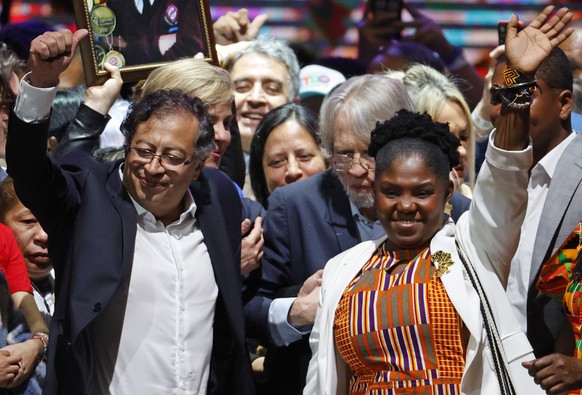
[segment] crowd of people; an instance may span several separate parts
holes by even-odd
[[[142,81],[124,81],[120,69],[105,63],[109,77],[99,86],[74,85],[79,47],[90,31],[48,30],[32,37],[24,60],[4,43],[0,48],[0,392],[14,394],[214,394],[364,395],[445,394],[582,394],[582,137],[576,109],[582,31],[569,9],[549,6],[518,32],[518,16],[511,15],[504,45],[492,49],[488,74],[482,77],[435,22],[409,4],[403,4],[413,21],[395,22],[391,16],[366,10],[360,29],[359,59],[309,56],[297,46],[259,34],[268,15],[250,18],[247,10],[230,11],[213,24],[220,67],[195,56],[165,62]]]

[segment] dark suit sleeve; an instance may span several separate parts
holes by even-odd
[[[469,209],[471,203],[471,199],[470,199],[456,191],[454,191],[450,201],[451,206],[452,204],[451,217],[455,223],[456,223],[462,214]]]
[[[71,151],[78,150],[91,154],[99,145],[99,139],[111,117],[107,115],[104,116],[83,104],[81,104],[72,122],[69,126],[63,138],[60,142],[55,152],[54,156],[57,160]]]
[[[232,105],[233,116],[229,128],[231,135],[231,141],[226,150],[220,162],[220,169],[228,175],[241,189],[244,187],[246,171],[246,165],[244,159],[240,134],[236,118],[236,111],[234,101]]]
[[[276,190],[269,198],[269,210],[263,225],[265,242],[263,258],[261,262],[261,286],[256,295],[245,307],[245,320],[247,331],[247,337],[257,338],[264,342],[270,341],[268,322],[268,313],[271,301],[280,289],[290,285],[290,267],[289,234],[286,208],[285,203],[285,195],[280,190]]]
[[[20,119],[11,111],[7,137],[6,157],[9,175],[13,176],[15,189],[21,201],[37,218],[48,235],[59,233],[72,220],[80,203],[80,196],[72,178],[47,156],[46,149],[46,143],[48,134],[49,120],[38,123],[26,123]],[[55,266],[61,262],[53,262]],[[83,172],[80,167],[78,171]]]

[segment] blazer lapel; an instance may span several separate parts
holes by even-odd
[[[122,270],[123,276],[118,278],[122,279],[130,275],[133,262],[133,258],[135,250],[135,239],[137,231],[137,214],[135,208],[119,174],[119,169],[124,163],[119,162],[111,168],[106,184],[106,189],[110,196],[113,204],[120,215],[123,236],[122,245],[122,267],[118,269]]]
[[[224,221],[224,215],[218,203],[211,198],[210,187],[206,178],[201,174],[199,180],[192,183],[190,188],[196,204],[196,217],[204,237],[204,242],[207,247],[219,291],[232,322],[242,322],[242,317],[236,317],[237,306],[242,312],[241,299],[242,287],[239,273],[233,265],[240,265],[240,259],[236,261],[235,256],[239,251],[233,251],[228,241],[229,237],[225,234],[227,227]],[[234,325],[233,329],[239,332],[240,338],[242,338],[242,325]]]

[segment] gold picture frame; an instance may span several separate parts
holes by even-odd
[[[77,29],[83,28],[89,30],[89,36],[81,42],[81,52],[85,77],[87,86],[102,84],[108,77],[108,72],[102,67],[105,62],[119,66],[124,82],[146,79],[151,71],[175,59],[192,56],[202,51],[205,61],[218,65],[208,0],[73,0]]]

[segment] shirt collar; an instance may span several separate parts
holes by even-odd
[[[575,133],[571,132],[570,135],[559,144],[551,150],[534,166],[534,170],[539,167],[543,168],[551,180],[552,178],[560,158],[569,144],[575,137]]]
[[[350,206],[352,214],[352,215],[357,221],[362,222],[370,226],[374,223],[374,221],[370,222],[360,211],[358,207],[351,201],[350,202]]]

